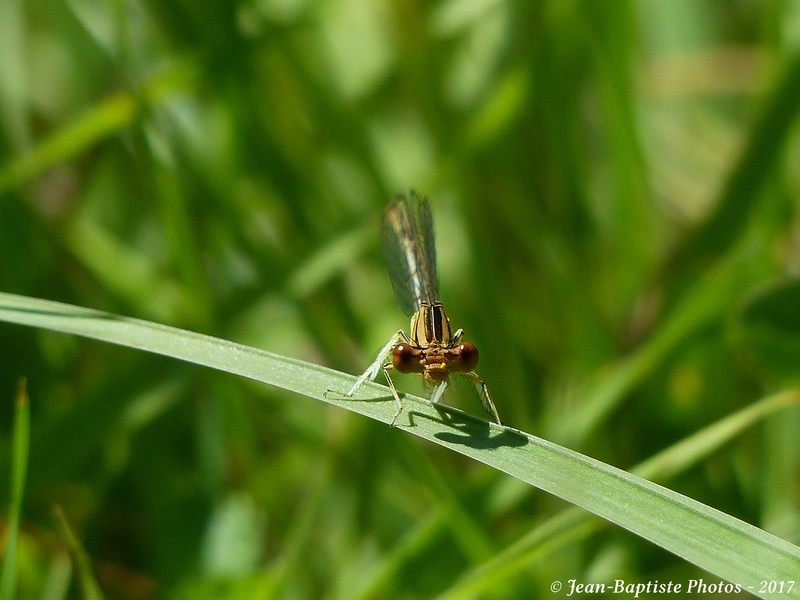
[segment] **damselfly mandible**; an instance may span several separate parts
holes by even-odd
[[[374,361],[345,395],[349,397],[367,380],[374,380],[382,369],[398,407],[391,422],[392,426],[404,408],[390,374],[392,369],[404,374],[414,373],[421,374],[426,382],[434,386],[431,402],[438,402],[446,389],[450,375],[464,376],[475,384],[483,406],[495,422],[502,424],[485,383],[474,371],[479,359],[479,352],[473,343],[462,341],[463,333],[461,329],[453,332],[443,306],[438,297],[438,283],[436,269],[436,257],[431,210],[427,199],[412,191],[408,196],[401,194],[391,201],[385,212],[382,227],[382,245],[389,276],[398,304],[405,314],[411,318],[410,336],[400,329],[383,347]]]

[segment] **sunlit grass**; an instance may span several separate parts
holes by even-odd
[[[731,582],[760,595],[756,581],[789,581],[800,569],[800,548],[714,509],[638,477],[520,431],[463,416],[411,396],[405,396],[403,412],[395,424],[399,428],[463,454],[571,502],[629,530]],[[202,335],[134,319],[31,298],[0,294],[0,319],[98,339],[156,353],[237,374],[336,405],[387,423],[395,423],[396,413],[393,397],[387,387],[372,384],[352,397],[338,396],[332,390],[349,388],[355,378],[320,367]],[[800,392],[789,392],[768,400],[656,458],[638,468],[653,477],[666,470],[675,472],[765,414],[779,408],[796,407],[800,404]],[[81,586],[87,598],[100,598],[101,591],[90,572],[87,556],[59,511],[59,523],[75,556]],[[499,573],[514,570],[513,561],[495,559],[491,581],[499,578]],[[569,521],[563,513],[552,521],[562,524]],[[572,522],[566,531],[580,529],[581,523]],[[14,493],[19,507],[19,491]]]
[[[31,389],[30,454],[24,497],[11,496],[9,532],[20,513],[16,585],[19,598],[64,597],[67,545],[93,568],[107,597],[151,598],[547,596],[551,581],[688,579],[727,572],[713,549],[660,538],[646,518],[676,498],[638,478],[653,480],[715,511],[685,524],[691,538],[722,513],[796,545],[800,539],[800,509],[794,485],[800,466],[800,418],[793,399],[798,371],[796,100],[800,69],[791,36],[799,19],[789,5],[741,5],[724,12],[704,1],[613,3],[403,2],[103,3],[8,0],[0,7],[0,130],[0,291],[147,319],[147,327],[124,330],[125,319],[62,319],[72,333],[101,336],[109,346],[38,328],[0,327],[0,382],[8,399],[23,375]],[[408,325],[395,303],[378,254],[378,218],[389,196],[412,187],[431,198],[437,232],[441,296],[451,319],[481,349],[481,370],[504,421],[524,432],[525,448],[546,458],[532,486],[479,462],[509,460],[518,447],[470,448],[452,437],[463,426],[485,441],[505,434],[453,410],[441,414],[409,394],[417,422],[406,431],[379,423],[393,409],[380,382],[365,389],[380,402],[320,397],[325,388],[345,389],[394,330]],[[18,473],[9,408],[0,477]],[[447,403],[479,415],[478,401],[457,386]],[[118,346],[127,344],[227,370],[238,377]],[[406,435],[410,430],[476,455],[466,458]],[[591,486],[617,481],[608,507]],[[174,337],[166,325],[206,333],[220,342],[192,334]],[[51,518],[54,505],[64,507],[60,526]],[[560,487],[545,480],[561,471]]]

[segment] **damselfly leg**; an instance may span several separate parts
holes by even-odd
[[[438,403],[444,393],[450,375],[461,375],[474,383],[480,395],[482,406],[495,422],[502,424],[485,382],[474,372],[479,356],[476,346],[470,342],[462,342],[462,329],[453,332],[443,306],[438,299],[438,286],[432,216],[428,200],[412,191],[409,196],[399,195],[387,206],[382,227],[382,245],[390,279],[399,306],[411,319],[409,336],[400,329],[387,343],[345,396],[350,398],[366,380],[374,380],[382,369],[398,408],[391,421],[392,426],[404,408],[389,371],[393,369],[402,374],[416,373],[422,375],[426,383],[435,386],[431,400]]]

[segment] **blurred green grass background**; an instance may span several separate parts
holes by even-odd
[[[797,385],[800,374],[800,247],[798,138],[794,118],[800,103],[800,7],[792,2],[639,1],[505,2],[500,0],[376,1],[3,0],[0,4],[0,222],[0,289],[169,323],[359,374],[392,333],[408,324],[393,300],[378,249],[378,218],[389,197],[412,186],[430,198],[436,223],[441,293],[451,319],[482,350],[479,368],[505,422],[625,469],[771,393]],[[2,479],[7,482],[17,379],[26,376],[31,400],[31,449],[19,547],[19,598],[73,597],[51,507],[60,505],[82,539],[108,598],[431,598],[564,508],[564,503],[480,465],[361,418],[287,393],[156,356],[53,333],[1,325]],[[800,542],[800,415],[786,409],[666,485],[796,543]],[[547,597],[552,580],[687,580],[704,574],[684,561],[613,527],[566,541],[484,593],[487,598]],[[481,415],[479,402],[459,386],[447,401]]]

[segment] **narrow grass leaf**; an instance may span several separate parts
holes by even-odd
[[[456,600],[473,597],[541,560],[550,553],[563,549],[567,544],[576,542],[601,528],[604,523],[582,510],[572,507],[553,516],[464,576],[440,596],[438,600]],[[768,397],[713,424],[644,461],[630,470],[634,475],[657,481],[664,481],[685,471],[693,466],[749,427],[780,410],[800,406],[800,391],[789,390]]]
[[[15,598],[17,563],[17,546],[22,507],[22,502],[28,465],[30,422],[30,409],[26,382],[24,378],[19,383],[16,398],[12,445],[11,495],[10,510],[2,577],[0,584],[0,600],[11,600]]]
[[[703,224],[688,238],[669,263],[668,270],[673,275],[672,290],[678,289],[695,278],[702,269],[731,248],[739,240],[751,221],[752,214],[759,205],[760,192],[773,175],[780,162],[779,158],[793,129],[792,124],[800,111],[800,104],[796,101],[800,93],[800,52],[785,62],[782,72],[765,99],[738,163],[732,169],[713,211]]]
[[[762,530],[666,488],[586,456],[515,429],[499,426],[452,409],[410,395],[404,397],[404,410],[397,422],[398,428],[478,460],[609,520],[722,578],[765,598],[771,595],[758,587],[762,580],[790,581],[800,573],[800,548]],[[356,378],[327,368],[196,333],[65,304],[0,293],[0,320],[84,336],[161,354],[234,373],[334,404],[389,424],[396,412],[389,389],[376,384],[365,385],[352,399],[327,390],[346,390]],[[800,587],[781,598],[800,598]]]
[[[53,133],[39,143],[30,151],[0,166],[0,194],[21,186],[54,166],[65,163],[86,151],[104,139],[118,133],[133,124],[141,107],[139,100],[133,94],[122,92],[103,100],[65,127]],[[151,102],[158,103],[171,93],[182,88],[196,76],[196,69],[192,63],[185,61],[176,65],[176,67],[152,79],[143,89],[145,98]]]
[[[81,595],[83,600],[103,600],[104,595],[100,586],[96,579],[91,566],[91,561],[80,540],[71,527],[63,510],[60,506],[55,506],[53,513],[61,536],[69,550]]]

